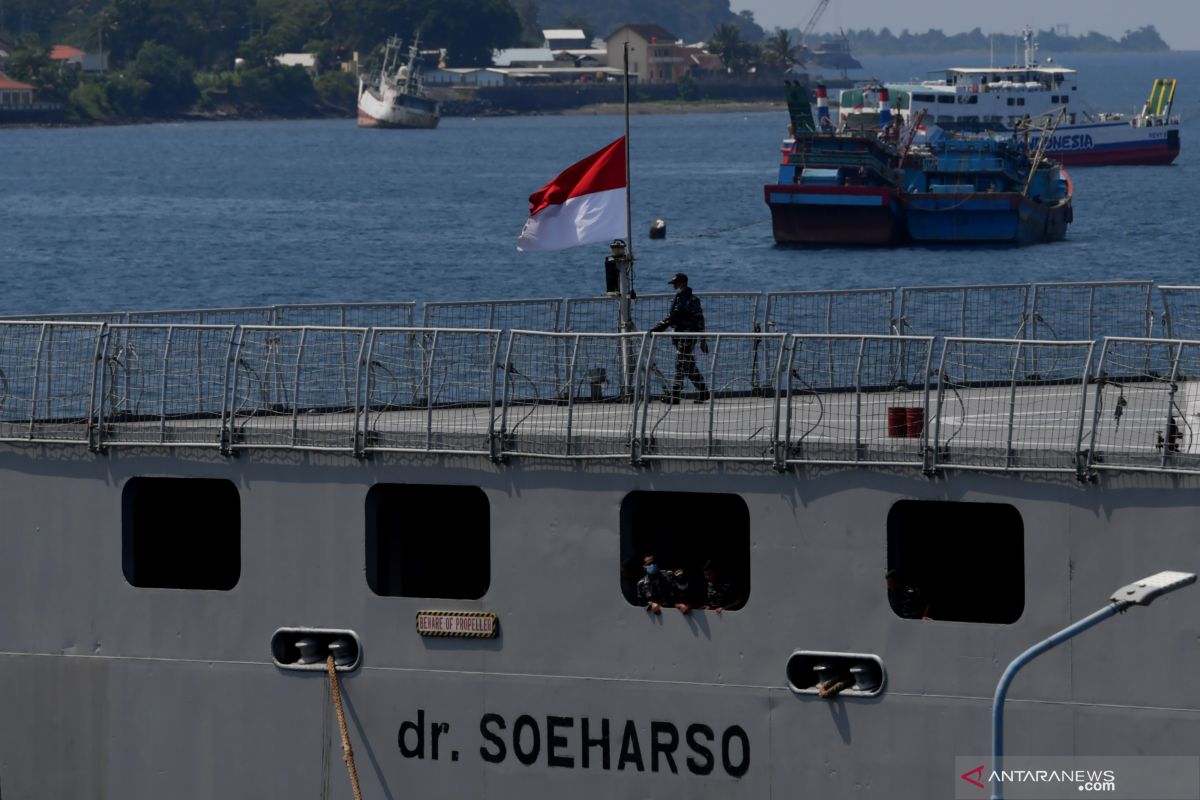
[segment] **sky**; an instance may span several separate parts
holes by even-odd
[[[967,31],[979,26],[985,33],[1016,32],[1026,24],[1042,30],[1061,23],[1069,25],[1071,35],[1078,35],[1093,30],[1118,38],[1126,30],[1153,24],[1173,50],[1200,50],[1200,0],[1053,0],[1004,0],[1000,2],[982,2],[971,0],[832,0],[815,30],[819,32],[835,31],[840,27],[856,29],[890,27],[895,34],[906,28],[916,32],[938,27],[947,33]],[[732,10],[750,9],[763,27],[804,27],[816,6],[816,0],[731,0]]]

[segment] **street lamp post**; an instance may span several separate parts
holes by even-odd
[[[1002,766],[1003,750],[1003,725],[1004,705],[1009,688],[1020,669],[1039,656],[1064,642],[1135,605],[1149,606],[1154,599],[1176,590],[1195,583],[1197,576],[1191,573],[1164,571],[1123,587],[1111,596],[1108,605],[1029,648],[1009,664],[997,685],[992,708],[992,750],[993,772],[997,774],[998,780],[992,782],[992,800],[1003,800]]]

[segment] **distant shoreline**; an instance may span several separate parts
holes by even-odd
[[[786,103],[782,101],[655,101],[651,102],[631,102],[630,113],[636,115],[706,113],[751,113],[775,111],[786,111]],[[537,115],[572,116],[623,114],[623,103],[600,103]]]

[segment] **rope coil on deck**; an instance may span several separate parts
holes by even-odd
[[[345,717],[335,663],[334,656],[331,654],[327,656],[326,665],[330,683],[330,689],[336,711],[336,715],[340,731],[344,762],[347,768],[355,800],[362,800],[362,795]]]

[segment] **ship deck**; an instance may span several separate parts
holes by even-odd
[[[1200,340],[1175,335],[1200,317],[1200,288],[1121,282],[782,293],[701,294],[710,322],[705,334],[604,333],[615,298],[426,304],[421,325],[413,325],[415,304],[362,304],[58,317],[0,321],[0,441],[69,443],[91,447],[213,447],[225,452],[273,448],[336,451],[362,456],[385,452],[470,454],[492,458],[571,459],[746,461],[782,470],[799,463],[956,469],[1061,471],[1084,476],[1105,469],[1200,472],[1200,446],[1192,432],[1200,417]],[[667,403],[678,370],[688,371],[687,349],[701,339],[708,347],[691,351],[713,399],[696,404],[697,387],[685,381],[681,403]],[[662,311],[669,297],[647,296],[634,309],[642,325]],[[1155,287],[1164,311],[1151,307]],[[539,321],[546,330],[521,329]]]

